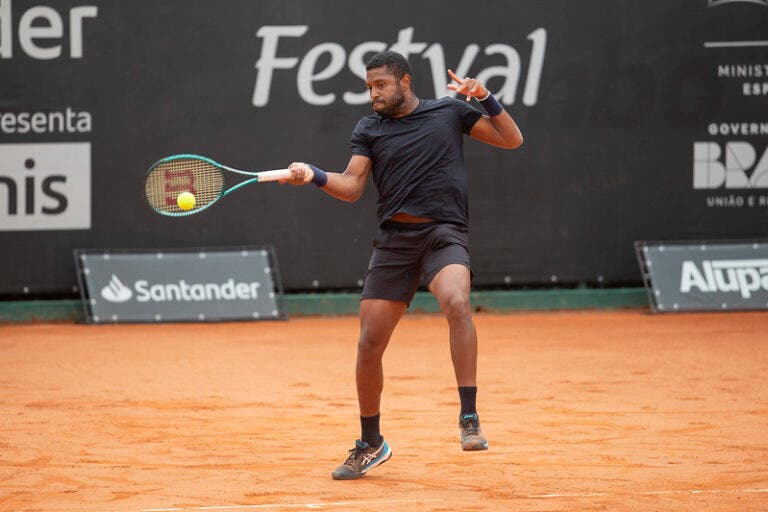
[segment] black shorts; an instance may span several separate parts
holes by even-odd
[[[424,275],[424,282],[427,286],[441,269],[450,264],[461,264],[471,270],[469,254],[469,238],[468,229],[458,225],[435,222],[415,224],[385,221],[373,243],[373,252],[365,278],[361,299],[381,299],[405,302],[410,305],[419,284],[420,277]]]

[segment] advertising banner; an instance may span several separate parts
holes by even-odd
[[[0,210],[0,231],[89,229],[91,225],[90,143],[29,143],[25,144],[0,144],[0,160],[6,172],[5,176],[0,177],[0,182],[6,186],[7,207]]]
[[[638,257],[645,279],[651,307],[654,312],[744,310],[768,310],[768,240],[739,242],[641,242],[637,244]]]
[[[350,158],[349,138],[359,118],[370,113],[364,65],[377,50],[392,49],[408,57],[418,98],[449,96],[447,69],[482,80],[518,123],[526,141],[515,151],[493,148],[465,136],[464,149],[469,181],[471,255],[475,287],[618,286],[641,284],[632,244],[636,240],[761,238],[768,230],[768,6],[761,0],[691,0],[687,2],[476,0],[468,17],[465,6],[442,1],[370,3],[347,0],[163,0],[56,0],[0,0],[0,263],[14,271],[0,273],[0,296],[72,296],[78,289],[69,254],[77,247],[117,248],[273,245],[280,256],[287,291],[359,289],[377,231],[375,186],[370,180],[361,199],[353,204],[340,201],[315,188],[266,184],[240,189],[201,214],[183,218],[160,218],[145,205],[140,185],[148,167],[167,154],[199,153],[234,168],[253,171],[284,168],[293,161],[310,162],[330,172],[343,172]]]
[[[285,312],[281,305],[281,288],[279,274],[272,249],[263,247],[250,247],[225,250],[198,249],[185,251],[163,250],[120,252],[99,250],[75,251],[75,259],[81,281],[82,296],[86,320],[90,323],[132,322],[246,320],[286,318]]]

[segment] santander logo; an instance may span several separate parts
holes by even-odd
[[[132,291],[122,283],[116,275],[112,274],[111,278],[107,286],[106,286],[101,290],[101,294],[104,299],[110,302],[117,303],[125,302],[131,299],[133,295]]]

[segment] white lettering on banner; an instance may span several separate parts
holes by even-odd
[[[748,135],[768,135],[768,122],[763,123],[747,122],[743,122],[739,123],[710,123],[708,130],[709,134],[713,136],[722,135],[722,136],[739,135],[745,136]]]
[[[263,38],[261,58],[256,62],[257,76],[253,99],[254,106],[261,106],[266,105],[269,95],[273,72],[276,69],[292,69],[296,64],[299,58],[276,58],[277,42],[280,37],[300,37],[305,34],[308,28],[307,26],[264,26],[257,31],[256,36]]]
[[[768,188],[768,146],[759,161],[755,164],[757,154],[753,145],[743,141],[726,142],[724,147],[725,159],[724,164],[720,160],[723,150],[719,144],[714,142],[694,142],[693,157],[693,189],[714,189],[724,186],[728,189]],[[751,174],[746,173],[751,169]]]
[[[190,284],[182,279],[176,283],[152,284],[145,280],[139,280],[134,283],[134,288],[136,292],[136,298],[137,302],[201,301],[224,300],[228,301],[239,300],[254,300],[258,298],[258,290],[261,285],[261,282],[236,282],[231,278],[223,283],[194,283]]]
[[[752,294],[761,290],[768,291],[768,259],[756,259],[752,260],[710,260],[703,261],[701,271],[697,266],[695,262],[688,260],[682,262],[680,289],[680,293],[690,293],[694,288],[703,293],[723,292],[728,293],[738,292],[745,299],[749,299]]]
[[[268,105],[274,70],[291,70],[299,64],[296,79],[299,96],[308,104],[319,106],[329,105],[336,101],[336,93],[317,94],[313,84],[330,79],[343,70],[345,61],[349,70],[361,80],[365,80],[365,58],[368,54],[385,50],[388,45],[381,41],[365,41],[353,48],[349,55],[341,45],[333,42],[322,43],[312,48],[300,59],[296,57],[277,57],[279,38],[303,37],[308,32],[308,25],[289,25],[285,26],[262,26],[255,35],[263,40],[260,56],[255,65],[257,74],[252,103],[256,108]],[[456,96],[455,92],[447,89],[445,53],[440,43],[413,42],[414,27],[399,29],[397,41],[388,48],[402,54],[407,58],[411,55],[420,55],[429,61],[435,97]],[[521,71],[521,60],[518,52],[510,45],[498,43],[489,45],[484,50],[485,55],[501,55],[507,64],[481,69],[475,76],[484,83],[496,77],[504,79],[501,88],[494,92],[501,102],[509,105],[515,103]],[[522,99],[523,105],[532,106],[538,102],[538,94],[546,50],[547,35],[545,29],[538,28],[526,37],[533,42]],[[465,49],[457,66],[453,68],[458,76],[466,76],[480,51],[480,46],[470,43]],[[368,91],[355,92],[347,91],[342,94],[342,102],[352,105],[366,104],[369,100]],[[316,70],[318,62],[327,55],[330,59],[322,70]]]
[[[723,64],[717,66],[717,77],[723,79],[736,79],[749,78],[758,79],[768,77],[768,64]],[[750,81],[744,81],[740,83],[742,96],[764,96],[768,95],[768,82]]]
[[[711,208],[713,207],[726,208],[740,208],[749,203],[752,196],[746,198],[742,196],[734,194],[719,196],[708,196],[706,202],[707,206]],[[753,198],[751,203],[754,203]],[[752,207],[754,204],[750,204]]]
[[[334,76],[343,68],[345,60],[345,51],[341,46],[335,43],[323,43],[311,49],[302,60],[298,70],[297,79],[297,86],[301,97],[305,102],[315,105],[327,105],[333,103],[335,96],[332,92],[324,95],[318,95],[312,87],[312,83],[316,81],[326,80]],[[314,71],[317,61],[323,53],[329,53],[331,58],[330,62],[326,68],[318,73],[314,73]]]
[[[27,56],[40,60],[49,60],[59,58],[62,54],[62,44],[49,44],[42,46],[37,41],[48,40],[59,40],[63,37],[64,25],[62,17],[54,8],[45,6],[34,6],[25,11],[20,18],[18,28],[18,37],[19,45]],[[88,18],[96,18],[98,13],[98,6],[82,6],[69,9],[69,58],[78,59],[83,57],[83,19]],[[0,58],[8,59],[13,57],[13,37],[12,0],[0,0]]]
[[[768,96],[768,82],[763,82],[761,83],[746,83],[742,84],[742,92],[744,96]]]
[[[4,113],[0,112],[0,133],[9,134],[22,134],[33,133],[37,134],[54,133],[89,133],[92,129],[92,115],[86,111],[74,111],[68,106],[65,111]]]
[[[718,78],[760,78],[768,76],[768,64],[762,64],[746,65],[743,64],[739,65],[718,65]]]
[[[0,144],[0,231],[14,231],[60,229],[90,229],[91,218],[91,143],[21,143],[17,144]]]

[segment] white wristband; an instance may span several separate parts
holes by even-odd
[[[490,97],[491,93],[488,89],[485,97],[481,99],[479,98],[477,98],[478,101],[482,101],[481,102],[486,100]]]

